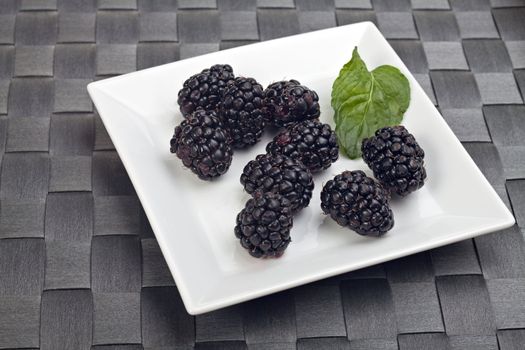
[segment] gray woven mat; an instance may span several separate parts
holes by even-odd
[[[466,349],[525,349],[525,336],[525,136],[525,0],[262,0],[258,1],[172,0],[0,0],[0,348],[86,349]],[[515,215],[519,224],[503,232],[484,236],[309,285],[197,317],[189,316],[185,311],[131,183],[84,88],[90,81],[241,44],[365,20],[374,21],[427,91],[465,147]]]

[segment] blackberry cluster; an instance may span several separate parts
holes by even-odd
[[[223,92],[227,84],[234,80],[234,75],[232,67],[226,64],[224,65],[218,64],[190,77],[183,83],[183,87],[178,94],[178,102],[182,116],[187,117],[199,107],[208,110],[212,110],[218,112],[220,105]]]
[[[171,153],[175,153],[182,161],[184,165],[189,168],[200,178],[204,180],[210,180],[223,174],[227,171],[231,164],[232,160],[231,140],[226,129],[223,128],[221,123],[215,112],[201,109],[197,109],[176,127],[170,143],[171,147],[170,149]]]
[[[324,124],[317,120],[307,120],[295,124],[286,130],[278,134],[266,147],[266,152],[272,154],[282,154],[301,161],[311,172],[318,172],[326,169],[339,158],[339,149],[335,133],[328,124]]]
[[[318,118],[320,114],[319,99],[317,93],[302,85],[296,80],[282,81],[276,82],[268,86],[264,92],[264,113],[268,123],[280,127],[285,127],[300,121]]]
[[[324,213],[331,216],[339,225],[347,227],[362,235],[371,236],[381,236],[391,229],[394,224],[394,220],[392,211],[389,206],[389,193],[381,185],[371,178],[366,176],[363,171],[345,171],[326,183],[321,193],[321,207]]]
[[[314,186],[312,175],[308,169],[299,161],[283,155],[273,155],[265,154],[263,155],[258,155],[255,160],[250,161],[245,167],[241,176],[240,181],[246,191],[251,195],[257,191],[279,193],[289,200],[290,200],[292,209],[295,212],[305,207],[309,204]]]
[[[226,87],[223,94],[221,109],[221,117],[224,125],[230,133],[234,148],[244,148],[252,145],[259,141],[265,128],[266,123],[262,113],[263,93],[263,87],[253,78],[238,77]]]
[[[282,255],[291,241],[290,232],[293,222],[291,206],[290,201],[283,196],[277,193],[270,193],[256,192],[254,197],[248,200],[245,207],[237,216],[234,231],[242,246],[248,250],[249,254],[256,258],[269,257],[278,257]]]
[[[372,170],[375,176],[383,185],[388,190],[401,196],[405,196],[412,192],[417,190],[423,186],[427,175],[424,166],[424,152],[417,142],[412,134],[410,134],[404,126],[400,126],[387,127],[377,130],[374,136],[364,140],[362,144],[362,149],[363,159]]]

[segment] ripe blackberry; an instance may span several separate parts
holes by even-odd
[[[324,213],[331,216],[339,225],[347,227],[362,235],[373,236],[381,236],[391,229],[394,224],[394,220],[392,211],[389,206],[389,193],[381,185],[371,178],[366,176],[363,171],[345,171],[341,174],[334,177],[334,179],[327,182],[321,192],[321,207]]]
[[[178,102],[182,116],[187,117],[199,107],[208,110],[212,110],[218,113],[223,92],[228,83],[234,79],[233,68],[229,65],[224,65],[218,64],[204,70],[200,73],[196,74],[187,79],[183,84],[183,88],[178,92]]]
[[[424,151],[418,144],[413,135],[408,132],[404,126],[400,126],[387,127],[377,130],[374,136],[362,141],[362,149],[363,159],[372,170],[375,176],[383,185],[388,190],[401,196],[405,196],[423,186],[427,175],[424,166]]]
[[[255,160],[250,161],[245,167],[241,176],[240,181],[246,191],[251,194],[257,191],[279,193],[285,196],[291,203],[292,209],[294,212],[305,207],[309,204],[314,186],[313,179],[311,173],[301,162],[283,155],[273,155],[265,154],[263,155],[258,155]]]
[[[182,161],[184,165],[189,168],[203,180],[210,180],[225,173],[231,165],[232,157],[231,141],[227,132],[223,127],[215,112],[198,109],[176,127],[170,143],[171,147],[170,149],[171,153],[175,153]]]
[[[320,114],[319,99],[316,92],[300,84],[294,79],[289,81],[282,81],[276,82],[268,86],[264,92],[264,111],[265,117],[268,123],[280,127],[284,127],[300,121],[318,118]]]
[[[282,255],[290,242],[291,242],[290,233],[293,223],[291,205],[290,201],[280,194],[274,193],[267,193],[257,192],[254,197],[248,200],[244,209],[237,215],[236,224],[234,231],[237,238],[240,239],[241,246],[248,250],[249,254],[256,258],[269,257],[278,257]]]
[[[300,160],[311,172],[318,172],[327,168],[338,159],[339,154],[339,150],[335,133],[328,124],[324,124],[317,120],[307,120],[295,124],[288,129],[277,135],[266,147],[267,152],[273,154],[283,154],[292,158]]]
[[[254,78],[237,77],[224,91],[222,103],[221,115],[224,126],[229,130],[233,143],[233,148],[242,148],[253,145],[260,140],[266,124],[262,112],[262,106],[263,88]]]

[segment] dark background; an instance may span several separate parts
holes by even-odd
[[[525,216],[525,1],[521,0],[322,0],[198,1],[74,0],[0,0],[0,348],[85,349],[295,349],[499,349],[525,349],[525,255],[523,237]],[[510,229],[348,274],[200,316],[190,317],[185,311],[129,179],[85,90],[87,82],[233,46],[364,20],[375,22],[436,104],[460,140],[517,218],[517,225]]]

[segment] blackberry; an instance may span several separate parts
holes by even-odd
[[[227,132],[223,127],[215,112],[198,109],[176,127],[170,143],[171,147],[170,149],[171,153],[175,153],[182,161],[184,165],[189,168],[203,180],[210,180],[225,173],[231,165],[232,157],[231,141]]]
[[[339,150],[335,133],[328,124],[324,124],[317,120],[308,120],[294,124],[293,126],[277,135],[266,147],[267,152],[273,154],[283,154],[292,158],[300,160],[311,172],[318,172],[327,168],[338,159],[339,154]]]
[[[178,93],[178,102],[182,116],[187,117],[199,107],[208,110],[212,110],[218,113],[223,92],[228,83],[234,79],[233,68],[229,65],[224,65],[218,64],[204,70],[200,73],[196,74],[187,79],[183,84],[183,88]]]
[[[389,206],[389,193],[377,182],[373,179],[367,176],[363,171],[358,170],[356,171],[345,171],[326,183],[321,192],[321,207],[324,213],[331,216],[339,225],[347,227],[362,235],[373,236],[381,236],[391,229],[394,224],[394,220],[392,211]]]
[[[240,181],[246,191],[251,194],[257,191],[279,193],[283,195],[291,202],[292,210],[295,212],[309,205],[314,185],[311,173],[301,162],[283,155],[273,155],[265,154],[263,155],[258,155],[255,160],[250,161],[245,167],[241,176]]]
[[[232,138],[234,148],[244,148],[252,145],[260,140],[266,124],[262,112],[262,106],[263,88],[254,78],[237,77],[224,91],[222,103],[221,115],[224,126],[228,129]]]
[[[280,194],[274,193],[267,193],[257,192],[254,197],[248,200],[244,209],[237,215],[236,224],[234,231],[237,238],[240,239],[241,246],[248,250],[249,254],[256,258],[269,257],[278,257],[282,255],[291,241],[290,233],[293,223],[291,205],[290,201]]]
[[[423,186],[427,175],[424,166],[424,152],[417,142],[412,134],[410,134],[404,126],[397,126],[381,128],[375,132],[375,136],[363,140],[362,145],[362,149],[363,159],[372,170],[375,176],[383,185],[388,190],[401,196],[405,196],[412,192],[417,190]]]
[[[290,126],[290,124],[304,120],[317,119],[320,114],[319,99],[317,93],[302,85],[296,80],[282,81],[276,82],[268,86],[264,92],[264,111],[265,117],[268,123],[280,127]]]

